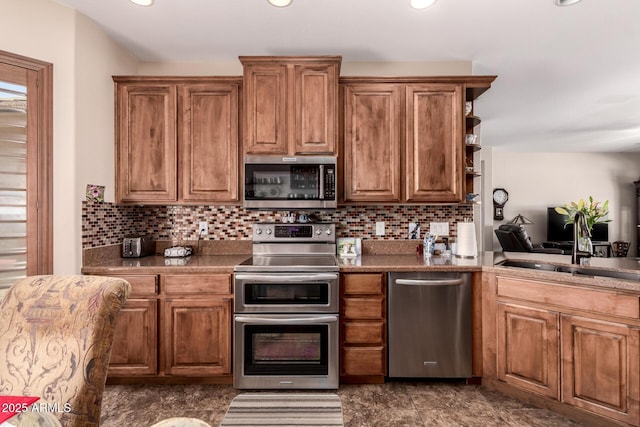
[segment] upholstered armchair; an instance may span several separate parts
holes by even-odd
[[[115,322],[120,309],[130,292],[130,284],[121,279],[107,277],[78,275],[74,276],[34,276],[19,280],[12,285],[0,306],[0,395],[41,397],[38,403],[48,412],[52,412],[64,427],[91,427],[99,425],[102,399],[113,339]]]
[[[565,252],[562,249],[553,247],[546,247],[540,244],[534,245],[531,240],[526,231],[521,225],[513,224],[504,224],[494,231],[502,247],[503,251],[516,252],[529,252],[553,254],[562,254]]]

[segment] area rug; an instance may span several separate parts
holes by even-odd
[[[231,403],[220,425],[221,427],[280,426],[333,426],[343,426],[342,407],[340,399],[336,394],[326,393],[319,394],[305,393],[292,394],[288,393],[244,393],[235,397]]]

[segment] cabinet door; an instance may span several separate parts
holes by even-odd
[[[157,375],[158,346],[157,329],[157,299],[128,299],[121,309],[117,320],[108,372],[109,377],[117,377],[141,375]]]
[[[177,185],[176,181],[177,167],[176,102],[176,89],[175,85],[141,84],[117,84],[116,136],[116,202],[144,202],[151,203],[177,201]]]
[[[186,298],[182,299],[168,299],[163,301],[164,339],[165,373],[169,375],[192,376],[200,376],[230,374],[231,370],[231,298],[208,297],[197,299]]]
[[[498,346],[497,351],[498,361],[498,378],[503,381],[529,391],[559,400],[559,314],[554,312],[502,303],[498,303]]]
[[[291,114],[294,119],[293,138],[295,149],[295,154],[315,154],[322,153],[331,154],[336,152],[337,126],[337,111],[338,69],[337,65],[295,65],[293,69],[294,99]]]
[[[562,398],[564,402],[601,415],[636,426],[640,423],[640,413],[639,338],[639,330],[626,325],[594,320],[574,316],[562,315]]]
[[[140,375],[156,375],[158,371],[158,305],[157,301],[158,287],[158,277],[154,275],[119,275],[115,276],[130,282],[131,288],[129,297],[119,312],[115,330],[108,374],[111,377],[124,377]]]
[[[180,133],[181,198],[185,201],[206,201],[227,202],[238,201],[238,85],[223,83],[210,84],[180,86],[180,104],[181,119],[179,123]]]
[[[345,109],[343,170],[344,180],[344,198],[346,202],[353,201],[400,202],[400,166],[401,162],[400,143],[401,86],[393,84],[354,85],[345,85],[344,90]]]
[[[463,107],[462,87],[458,85],[407,85],[406,90],[406,121],[405,125],[406,169],[405,194],[406,200],[410,202],[459,202],[463,200],[463,150]]]
[[[271,66],[260,66],[250,65],[244,67],[244,96],[245,102],[243,111],[244,117],[244,154],[287,154],[288,143],[287,126],[287,68],[283,65],[276,64]]]

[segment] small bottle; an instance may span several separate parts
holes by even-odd
[[[428,233],[425,233],[425,234],[423,242],[423,251],[424,257],[430,257],[433,255],[434,249],[435,237]]]

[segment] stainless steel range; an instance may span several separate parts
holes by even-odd
[[[234,387],[242,389],[337,389],[339,378],[339,270],[336,258],[335,224],[326,223],[300,224],[258,223],[253,226],[253,257],[234,268]]]

